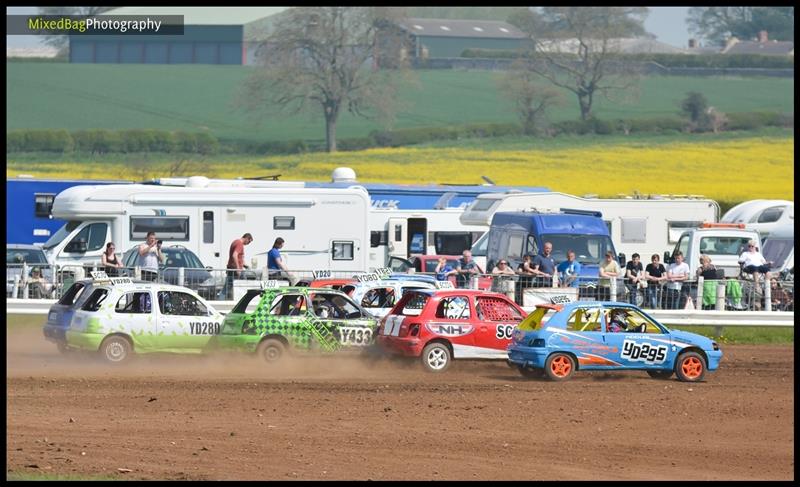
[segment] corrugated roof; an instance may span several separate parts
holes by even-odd
[[[244,25],[282,12],[291,7],[122,7],[105,12],[104,15],[184,15],[184,25]]]
[[[527,38],[524,33],[509,23],[500,21],[475,20],[428,19],[424,18],[408,18],[398,22],[399,26],[410,33],[418,36],[439,37],[497,38],[518,39]]]
[[[739,41],[723,52],[726,54],[752,54],[775,55],[789,55],[793,50],[794,46],[793,42],[787,42],[783,41],[779,42],[773,41],[763,42],[743,41]]]

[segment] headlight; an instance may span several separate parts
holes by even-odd
[[[716,342],[712,342],[712,347],[714,351],[718,351],[720,349],[718,343]]]

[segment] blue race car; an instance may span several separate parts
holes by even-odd
[[[566,304],[541,304],[522,321],[514,332],[512,341],[508,348],[510,366],[516,366],[524,377],[536,377],[544,374],[552,380],[562,381],[571,377],[576,370],[645,370],[652,378],[669,379],[674,372],[681,381],[693,382],[702,381],[707,370],[712,372],[718,368],[722,353],[717,343],[707,337],[683,331],[671,330],[634,305],[616,302],[579,301]]]
[[[47,320],[43,328],[44,335],[47,340],[53,342],[57,345],[59,351],[64,352],[68,350],[66,342],[66,331],[69,329],[72,318],[76,310],[83,305],[87,298],[92,294],[94,282],[92,279],[85,279],[76,282],[68,289],[58,301],[50,307]]]

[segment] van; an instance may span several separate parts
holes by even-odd
[[[751,229],[746,229],[744,224],[718,223],[704,223],[700,227],[685,231],[681,235],[672,252],[665,252],[664,257],[665,264],[672,263],[674,254],[679,251],[683,254],[685,263],[690,267],[690,278],[694,278],[700,264],[699,259],[701,254],[707,254],[711,259],[712,263],[718,270],[723,269],[725,277],[734,278],[740,276],[740,267],[738,260],[750,240],[760,242],[759,233]]]

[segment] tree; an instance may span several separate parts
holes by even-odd
[[[706,98],[702,93],[696,92],[688,92],[686,97],[681,104],[681,113],[689,118],[689,131],[703,131],[712,128],[715,134],[725,121],[723,119],[724,115],[718,112],[712,107],[710,107]]]
[[[794,41],[794,7],[691,7],[688,12],[687,22],[690,33],[711,43],[722,46],[730,36],[745,40],[756,38],[759,31],[766,30],[771,39],[789,41]]]
[[[264,57],[263,67],[246,80],[240,100],[248,110],[276,109],[294,114],[311,109],[322,109],[326,130],[326,147],[329,152],[336,152],[336,126],[340,115],[345,110],[357,116],[387,120],[392,118],[396,106],[397,92],[401,82],[408,73],[404,63],[392,60],[397,69],[387,70],[377,69],[383,32],[391,31],[392,25],[402,17],[402,9],[383,7],[298,7],[287,11],[263,46]]]
[[[562,94],[555,89],[539,82],[540,78],[537,74],[527,68],[526,64],[531,61],[525,59],[519,59],[513,63],[506,75],[498,81],[499,91],[514,103],[515,108],[523,128],[523,132],[527,135],[535,135],[542,132],[547,122],[547,113],[552,107],[563,104]]]
[[[38,7],[40,15],[73,15],[77,16],[88,17],[101,14],[109,10],[116,8],[116,6],[106,7],[68,7],[59,6],[55,7]],[[42,36],[45,43],[58,49],[60,54],[65,54],[68,47],[68,36],[62,35],[46,34]]]
[[[515,24],[529,36],[532,46],[528,56],[533,60],[526,64],[528,68],[557,86],[568,90],[577,96],[582,120],[588,120],[592,116],[591,112],[596,94],[610,97],[619,93],[629,96],[638,82],[638,69],[634,63],[622,60],[617,54],[616,39],[634,36],[641,36],[645,34],[643,23],[649,11],[646,7],[543,7],[540,14],[530,10],[525,16],[513,18]]]

